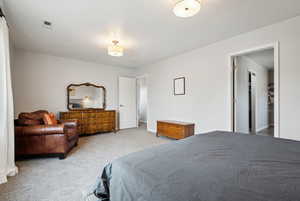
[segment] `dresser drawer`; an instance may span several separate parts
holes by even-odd
[[[60,113],[60,119],[65,120],[76,119],[80,119],[82,118],[82,114],[81,113],[69,112],[63,112],[65,113]]]
[[[93,110],[83,111],[77,110],[79,111],[61,112],[60,114],[60,118],[64,120],[77,119],[78,121],[78,131],[80,135],[91,134],[99,133],[104,132],[115,132],[116,130],[116,111],[112,110]]]

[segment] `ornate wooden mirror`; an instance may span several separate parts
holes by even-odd
[[[84,83],[80,84],[70,84],[67,88],[67,96],[68,102],[67,106],[69,110],[79,110],[98,109],[102,109],[104,110],[106,106],[106,90],[103,86],[99,86],[89,83]]]

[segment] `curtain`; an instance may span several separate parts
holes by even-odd
[[[10,60],[9,43],[9,34],[8,27],[6,21],[4,17],[0,17],[0,184],[7,182],[7,176],[13,176],[17,173],[18,169],[15,165],[14,150],[14,121],[13,100],[11,80]]]

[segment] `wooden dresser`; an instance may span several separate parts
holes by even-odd
[[[60,119],[63,120],[69,120],[74,119],[78,120],[78,127],[79,135],[86,135],[99,133],[108,132],[116,132],[116,111],[114,110],[75,110],[77,111],[60,112]]]
[[[164,136],[175,139],[181,139],[194,135],[194,130],[195,124],[191,123],[182,122],[176,121],[157,121],[157,136]]]

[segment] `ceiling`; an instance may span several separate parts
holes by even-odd
[[[203,4],[202,9],[196,16],[186,19],[176,17],[172,11],[174,0],[65,0],[38,1],[34,0],[4,0],[5,8],[14,44],[18,48],[59,56],[75,58],[93,62],[126,67],[139,67],[200,47],[222,40],[271,24],[296,16],[300,14],[300,0],[202,0]],[[123,57],[112,57],[107,55],[107,46],[112,39],[111,33],[118,33],[121,43],[125,48],[125,53]],[[44,20],[51,21],[53,25],[52,30],[45,29],[42,25]]]
[[[248,57],[250,59],[261,66],[268,68],[268,70],[270,70],[274,69],[274,49],[272,48],[273,49],[269,49],[255,52],[243,55],[244,56]]]

